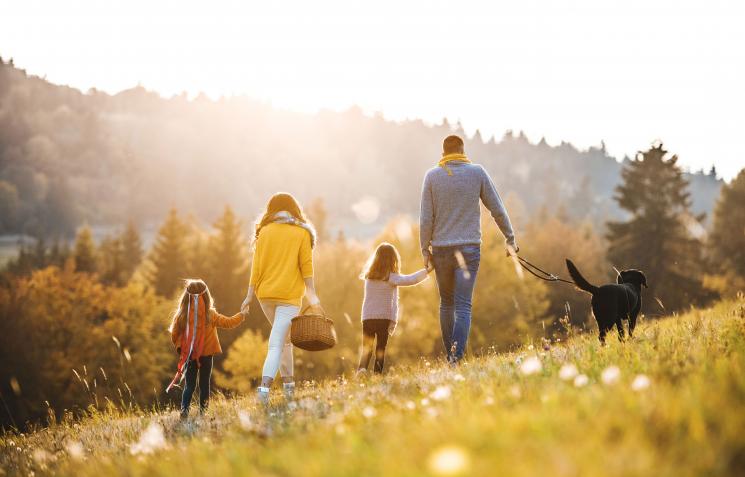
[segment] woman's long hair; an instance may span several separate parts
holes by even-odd
[[[214,303],[209,290],[205,282],[200,279],[187,279],[181,296],[178,301],[178,305],[173,314],[169,329],[170,333],[176,330],[183,333],[187,317],[186,316],[188,310],[190,297],[195,294],[200,294],[200,300],[204,300],[206,323],[209,323],[209,315]]]
[[[372,280],[388,280],[391,273],[399,273],[401,259],[398,251],[391,243],[383,242],[377,248],[373,256],[369,259],[361,278]]]
[[[277,193],[270,198],[266,208],[261,218],[255,225],[255,231],[254,240],[258,240],[259,234],[263,227],[273,222],[277,213],[284,211],[288,212],[294,219],[307,225],[312,229],[312,225],[304,213],[298,201],[290,193]],[[315,234],[311,232],[311,246],[315,246]]]

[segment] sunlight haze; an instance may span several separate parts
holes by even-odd
[[[92,87],[112,93],[140,84],[167,97],[185,91],[191,96],[204,92],[213,98],[240,93],[291,110],[312,112],[325,108],[341,111],[357,104],[368,114],[379,112],[391,119],[419,118],[438,124],[443,117],[462,122],[466,132],[499,139],[506,130],[523,130],[534,143],[544,136],[552,146],[566,140],[584,149],[605,142],[609,152],[619,158],[647,148],[657,138],[690,170],[709,169],[713,164],[728,181],[745,165],[744,119],[745,46],[745,4],[739,2],[643,1],[611,2],[590,1],[456,2],[192,2],[147,2],[39,1],[5,2],[0,19],[0,55],[33,74],[86,91]]]

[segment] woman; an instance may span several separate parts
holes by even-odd
[[[307,297],[309,304],[315,307],[320,304],[315,292],[313,277],[313,263],[312,252],[316,239],[315,231],[304,215],[298,202],[291,194],[278,193],[271,198],[263,215],[255,226],[255,246],[249,287],[241,311],[247,314],[251,298],[255,294],[266,316],[272,325],[266,358],[264,364],[261,384],[258,388],[258,396],[261,402],[266,404],[269,399],[269,391],[278,370],[282,376],[286,398],[291,398],[294,388],[292,345],[289,338],[291,319],[299,314],[303,296]]]

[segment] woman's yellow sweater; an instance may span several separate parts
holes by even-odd
[[[313,263],[310,233],[304,228],[290,224],[272,223],[262,227],[255,245],[255,250],[251,270],[250,285],[254,287],[256,296],[260,300],[268,300],[300,306],[305,292],[305,286],[304,279],[313,277]]]

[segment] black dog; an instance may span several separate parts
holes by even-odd
[[[629,336],[632,336],[641,307],[641,286],[647,287],[646,278],[643,272],[633,269],[621,271],[617,279],[617,284],[609,284],[598,287],[591,284],[583,277],[573,263],[568,258],[566,262],[569,273],[574,283],[582,290],[589,292],[592,296],[592,309],[599,328],[599,338],[601,343],[605,343],[605,337],[615,324],[619,334],[619,340],[623,341],[624,337],[623,319],[629,319]]]

